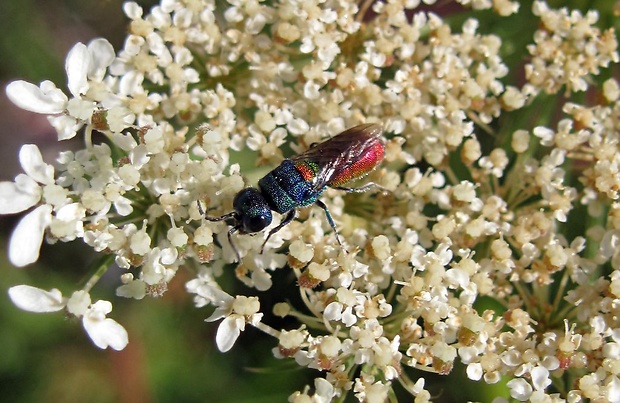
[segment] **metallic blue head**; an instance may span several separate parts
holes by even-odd
[[[233,200],[233,204],[238,222],[236,226],[240,233],[253,233],[261,231],[272,223],[272,212],[267,202],[258,189],[249,187],[239,192]]]

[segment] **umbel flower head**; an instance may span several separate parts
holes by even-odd
[[[329,401],[351,394],[361,401],[383,402],[401,388],[420,402],[432,399],[422,371],[448,375],[460,361],[469,380],[493,384],[505,377],[511,398],[522,401],[620,401],[620,325],[617,314],[620,303],[620,85],[605,70],[619,61],[615,31],[601,26],[598,12],[551,8],[541,0],[525,11],[513,0],[459,0],[461,9],[493,9],[495,18],[526,18],[536,28],[528,42],[526,63],[509,66],[502,57],[519,42],[482,29],[475,12],[459,26],[451,24],[416,1],[360,2],[340,0],[269,3],[164,0],[147,13],[134,1],[122,6],[131,23],[124,45],[117,53],[105,39],[75,45],[66,58],[67,92],[47,80],[38,85],[16,80],[5,88],[15,105],[46,116],[61,140],[80,136],[85,144],[81,150],[60,152],[55,162],[44,162],[38,147],[24,144],[18,157],[25,173],[0,184],[0,214],[25,213],[10,238],[9,257],[18,268],[36,262],[42,242],[81,240],[104,257],[88,281],[65,298],[57,288],[47,291],[25,285],[12,286],[8,294],[18,307],[32,312],[64,311],[81,319],[87,333],[98,348],[124,349],[129,339],[126,330],[110,317],[112,302],[91,300],[90,291],[113,264],[124,270],[116,296],[137,299],[164,295],[179,269],[193,274],[186,287],[198,307],[214,307],[207,321],[220,321],[215,342],[221,351],[231,350],[248,324],[274,337],[274,355],[317,371],[314,384],[291,394],[290,402]],[[241,263],[228,242],[226,221],[207,221],[197,208],[200,203],[211,217],[230,213],[235,195],[254,182],[246,180],[236,153],[251,151],[256,164],[272,169],[285,159],[360,123],[380,123],[384,130],[385,160],[367,179],[384,189],[380,193],[350,194],[327,188],[319,198],[329,207],[344,246],[340,246],[321,209],[311,208],[270,237],[261,254],[264,236],[234,235]],[[264,321],[261,297],[230,294],[219,279],[230,269],[244,285],[269,294],[275,269],[290,271],[298,280],[287,285],[300,290],[300,306],[282,299],[273,307],[274,315],[298,319],[298,328],[279,329]],[[285,218],[276,213],[267,233]]]

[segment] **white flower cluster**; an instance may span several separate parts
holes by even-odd
[[[247,323],[277,338],[276,356],[325,373],[311,386],[290,396],[292,402],[326,402],[352,392],[360,401],[385,402],[397,383],[421,403],[431,398],[425,378],[410,379],[409,367],[448,375],[457,360],[465,364],[468,378],[492,384],[507,376],[511,397],[523,401],[620,401],[620,200],[620,86],[614,78],[604,82],[599,104],[564,103],[560,122],[532,127],[525,120],[514,133],[496,128],[501,115],[537,105],[538,98],[564,90],[568,93],[590,89],[600,69],[618,61],[616,34],[596,28],[597,14],[552,9],[539,0],[532,7],[541,24],[528,49],[533,59],[525,68],[526,85],[507,85],[509,69],[501,58],[502,38],[479,32],[479,21],[468,18],[460,28],[451,27],[436,14],[414,11],[420,1],[363,2],[362,6],[351,0],[306,0],[267,4],[254,1],[164,0],[147,14],[133,1],[123,5],[131,27],[123,48],[117,55],[104,39],[74,46],[66,60],[69,96],[48,81],[35,85],[18,80],[6,87],[9,98],[24,109],[47,115],[61,141],[79,135],[85,138],[84,150],[61,153],[53,167],[43,161],[37,146],[24,145],[19,156],[24,172],[12,182],[0,183],[0,214],[26,213],[10,238],[9,257],[20,268],[37,260],[41,243],[79,239],[107,257],[85,286],[65,299],[58,290],[45,291],[21,284],[9,290],[17,307],[36,312],[66,311],[82,319],[85,328],[97,347],[121,349],[129,342],[123,327],[105,316],[112,310],[110,301],[91,302],[89,291],[113,262],[125,271],[116,295],[138,299],[162,295],[180,267],[192,268],[198,275],[186,284],[198,307],[215,307],[208,321],[221,320],[215,340],[220,351],[231,350]],[[246,185],[230,151],[253,150],[257,163],[273,167],[284,158],[281,145],[299,152],[362,121],[382,123],[386,135],[384,164],[369,177],[386,191],[379,194],[347,194],[329,188],[322,196],[336,220],[346,251],[338,245],[321,209],[307,209],[271,238],[261,254],[262,236],[234,235],[241,260],[234,273],[245,285],[267,293],[272,287],[272,270],[285,268],[295,274],[303,307],[282,301],[274,307],[275,315],[296,317],[302,324],[295,330],[274,329],[264,322],[259,298],[225,293],[217,280],[236,258],[223,223],[204,220],[196,202],[218,215],[230,212],[234,197]],[[493,8],[501,17],[518,12],[518,3],[506,0],[462,0],[474,9]],[[508,140],[491,149],[484,139],[489,136]],[[366,21],[365,8],[372,7],[373,18]]]
[[[541,18],[542,27],[534,35],[535,44],[530,45],[528,49],[532,56],[532,60],[526,67],[526,77],[533,86],[550,94],[558,93],[561,88],[565,87],[566,92],[576,91],[585,91],[588,87],[587,79],[591,75],[600,73],[600,67],[608,67],[611,62],[615,63],[619,61],[617,51],[617,39],[613,30],[602,31],[595,25],[598,20],[598,13],[592,9],[585,16],[576,10],[570,12],[565,8],[558,10],[550,9],[545,2],[537,1],[533,7],[533,13]]]

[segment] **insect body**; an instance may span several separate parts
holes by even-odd
[[[328,208],[319,198],[327,186],[349,192],[362,192],[376,186],[373,182],[359,188],[342,187],[346,183],[364,176],[374,169],[383,159],[385,150],[381,139],[382,127],[378,124],[362,124],[349,129],[322,143],[312,146],[305,152],[284,161],[276,168],[258,181],[258,188],[248,187],[239,192],[233,200],[234,211],[220,217],[204,216],[210,221],[232,220],[233,227],[228,231],[228,238],[239,260],[240,256],[230,236],[237,231],[242,234],[256,233],[269,226],[272,220],[272,210],[286,215],[280,224],[270,231],[264,243],[263,248],[269,237],[291,222],[295,217],[297,208],[316,204],[325,211],[329,224],[334,231],[337,239],[340,243],[335,225]],[[200,202],[198,207],[202,214]]]

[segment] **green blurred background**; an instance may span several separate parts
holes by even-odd
[[[125,350],[118,352],[96,348],[82,329],[81,323],[62,314],[36,314],[20,311],[9,301],[6,289],[17,284],[28,284],[47,289],[57,287],[66,294],[80,286],[96,258],[89,249],[77,242],[43,247],[40,262],[23,269],[16,269],[7,262],[6,248],[11,231],[20,216],[0,217],[0,384],[0,402],[242,402],[247,401],[264,402],[285,401],[289,394],[310,381],[311,371],[299,371],[296,367],[274,359],[271,351],[273,341],[249,327],[233,351],[223,355],[216,349],[214,341],[217,324],[203,322],[210,312],[196,309],[184,288],[189,275],[181,272],[163,298],[137,301],[114,297],[118,273],[103,279],[93,292],[93,298],[112,300],[115,310],[109,315],[128,329],[130,342]],[[58,150],[80,146],[79,140],[60,143],[45,117],[20,110],[7,101],[4,88],[10,80],[21,79],[36,83],[48,79],[65,89],[64,57],[77,41],[86,43],[96,37],[106,37],[117,50],[123,46],[127,22],[118,0],[94,1],[72,0],[1,0],[0,5],[0,137],[0,180],[11,180],[21,171],[17,157],[20,144],[35,143],[43,150],[45,161],[52,162]],[[147,10],[155,2],[138,2]]]
[[[24,269],[16,269],[6,260],[6,247],[10,233],[20,217],[0,217],[0,388],[0,402],[283,402],[292,392],[312,383],[315,371],[299,369],[292,362],[275,360],[271,352],[275,342],[249,326],[231,352],[222,355],[215,347],[214,338],[217,324],[203,322],[210,313],[207,309],[197,310],[183,287],[191,274],[180,272],[163,298],[138,301],[119,299],[114,296],[118,273],[105,278],[95,288],[93,298],[113,300],[114,310],[110,316],[128,329],[130,342],[127,348],[120,352],[101,350],[94,347],[78,322],[65,317],[61,313],[40,315],[20,311],[9,301],[6,290],[15,284],[28,284],[47,289],[57,287],[66,294],[80,286],[97,256],[78,242],[43,247],[39,262]],[[122,13],[120,0],[89,1],[79,0],[0,0],[0,84],[3,89],[10,80],[21,79],[36,83],[49,78],[63,89],[65,84],[64,56],[77,41],[86,42],[96,37],[106,37],[116,49],[122,48],[127,21]],[[16,156],[22,143],[36,143],[43,149],[45,161],[53,161],[57,152],[68,147],[81,147],[78,139],[58,144],[55,133],[44,117],[17,109],[7,99],[3,90],[0,94],[0,180],[11,180],[21,171]],[[474,384],[463,379],[464,368],[457,366],[449,377],[424,375],[436,401],[457,402],[469,400],[489,401],[496,395],[508,396],[504,385],[487,386]],[[481,32],[496,32],[505,40],[513,39],[503,55],[510,66],[524,59],[523,46],[536,28],[525,15],[499,21],[486,12],[477,15],[482,17]],[[593,7],[604,9],[602,26],[618,25],[617,15],[612,13],[616,0],[549,2],[555,5],[566,3],[583,10]],[[289,278],[280,280],[274,296],[295,295],[294,283]],[[227,291],[248,294],[252,292],[235,284],[231,270]],[[295,323],[277,323],[282,327],[293,328]],[[468,14],[464,13],[453,17],[461,22]],[[141,1],[146,11],[153,2]],[[523,7],[531,9],[531,1],[525,1]],[[420,374],[411,373],[415,380]]]

